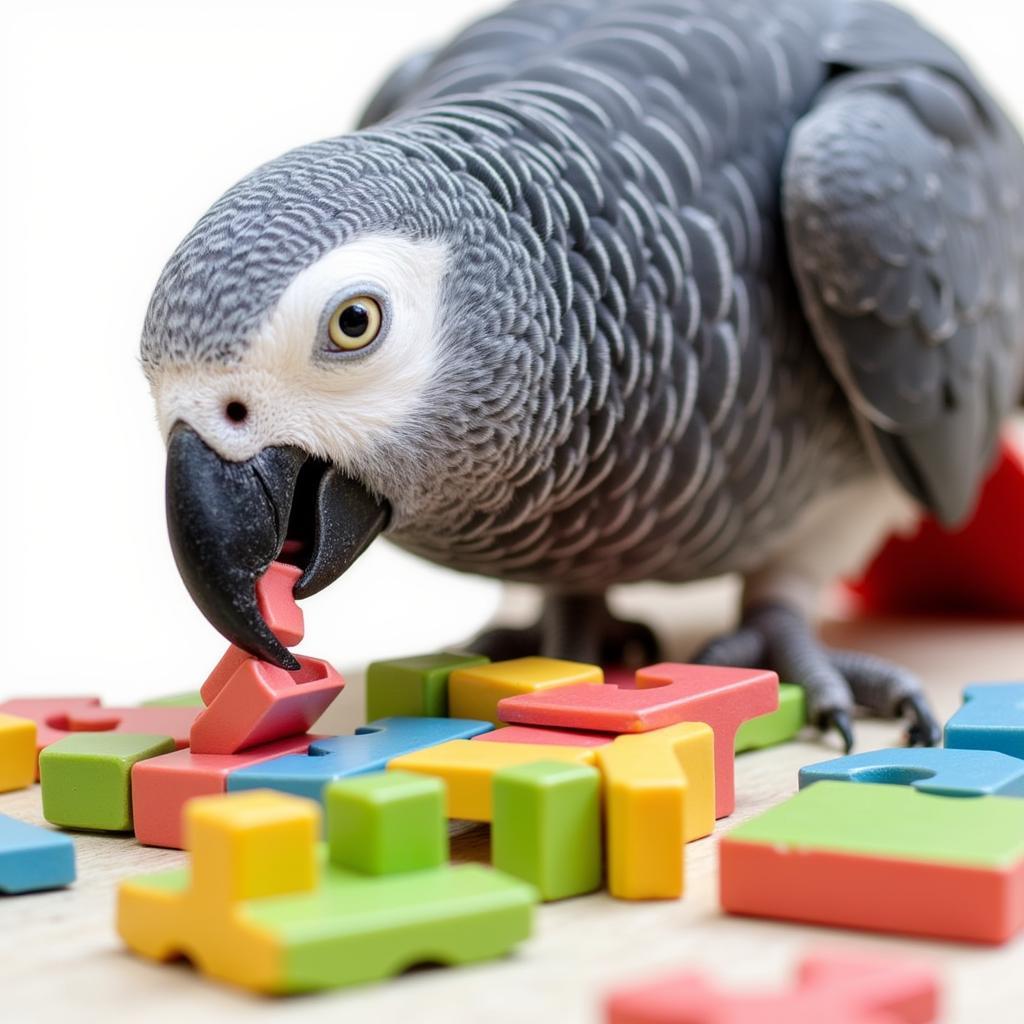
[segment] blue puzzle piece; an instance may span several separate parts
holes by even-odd
[[[287,755],[233,771],[227,777],[227,791],[269,788],[321,801],[323,788],[334,779],[382,771],[390,760],[401,755],[456,739],[469,739],[494,728],[488,721],[430,717],[393,717],[379,720],[358,728],[355,734],[313,741],[307,754]]]
[[[0,892],[18,894],[62,887],[75,881],[75,850],[72,840],[68,836],[5,816],[0,814]]]
[[[945,728],[944,743],[947,748],[966,749],[979,749],[997,751],[1024,760],[1024,683],[994,683],[969,686],[964,693],[964,704],[949,720]]]
[[[1024,761],[994,751],[939,748],[892,748],[855,754],[804,767],[799,772],[800,788],[825,780],[884,784],[909,785],[922,792],[946,796],[963,797],[994,795],[1024,798]]]

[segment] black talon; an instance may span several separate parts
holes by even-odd
[[[850,754],[854,744],[854,736],[852,718],[848,711],[840,709],[835,709],[824,712],[820,715],[818,725],[822,732],[826,733],[833,728],[839,733],[843,741],[845,754]]]
[[[931,712],[923,696],[919,694],[914,694],[905,698],[898,707],[899,714],[908,720],[907,746],[937,746],[943,737],[941,727]]]

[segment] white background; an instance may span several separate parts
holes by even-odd
[[[0,0],[0,535],[4,539],[0,576],[0,695],[94,691],[120,703],[198,686],[225,645],[194,608],[177,577],[166,540],[163,513],[163,455],[145,383],[135,360],[139,330],[151,288],[175,244],[210,203],[245,172],[288,148],[347,130],[381,76],[406,53],[442,38],[492,6],[478,0],[331,0],[168,1]],[[495,611],[500,594],[497,584],[444,573],[378,543],[338,584],[307,603],[307,651],[344,664],[436,647],[467,637]],[[1016,114],[1024,110],[1020,17],[1009,0],[922,0],[911,5],[958,43]]]

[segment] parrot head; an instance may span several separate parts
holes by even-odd
[[[303,147],[260,168],[228,191],[185,237],[161,274],[146,315],[140,352],[167,446],[166,499],[170,540],[179,571],[198,607],[229,640],[258,657],[291,669],[298,665],[261,618],[254,583],[277,557],[292,561],[304,571],[294,591],[303,598],[329,585],[385,529],[409,540],[455,532],[497,496],[524,443],[514,415],[537,372],[537,321],[526,312],[534,290],[525,239],[486,180],[455,167],[446,151],[415,144],[398,130],[377,129]]]

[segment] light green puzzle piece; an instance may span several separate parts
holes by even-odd
[[[105,731],[73,733],[49,745],[40,753],[39,764],[43,811],[46,820],[61,827],[105,831],[129,831],[133,828],[131,794],[131,768],[137,762],[176,750],[174,740],[169,736]]]
[[[823,781],[800,791],[783,803],[729,832],[729,841],[769,844],[778,847],[841,852],[989,868],[1007,868],[1024,857],[1024,800],[1008,797],[951,797],[920,793],[910,786]]]
[[[497,868],[532,884],[544,900],[555,900],[590,892],[600,887],[602,878],[600,772],[588,765],[541,761],[502,769],[495,774],[492,782],[493,808],[491,836],[492,863]]]
[[[151,706],[186,707],[201,707],[205,706],[199,691],[189,691],[143,701],[140,706],[147,707]]]
[[[806,723],[806,703],[803,688],[792,684],[779,684],[779,706],[777,710],[751,719],[741,724],[735,736],[735,754],[781,744],[793,738]]]
[[[394,716],[411,717],[448,717],[448,681],[452,670],[490,663],[487,657],[470,653],[446,652],[378,662],[369,665],[366,677],[367,722]]]

